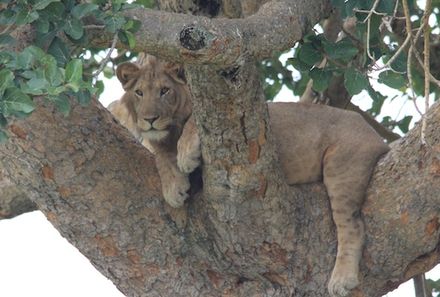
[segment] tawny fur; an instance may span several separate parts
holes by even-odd
[[[327,189],[332,209],[333,218],[337,227],[338,247],[336,262],[328,286],[331,297],[347,296],[351,290],[358,285],[358,274],[364,236],[364,229],[360,211],[371,174],[379,157],[387,151],[388,147],[359,114],[321,105],[297,103],[269,103],[268,107],[271,125],[283,170],[289,184],[296,184],[323,181]],[[181,207],[188,196],[189,187],[188,174],[200,165],[200,142],[194,122],[191,116],[191,95],[182,74],[182,70],[172,64],[162,62],[150,56],[146,63],[140,67],[131,63],[121,64],[117,70],[118,77],[123,85],[126,92],[122,99],[110,107],[111,111],[144,145],[155,153],[157,166],[161,179],[164,198],[172,207]],[[169,90],[165,96],[164,91]]]

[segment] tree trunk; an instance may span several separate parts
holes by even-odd
[[[201,49],[189,49],[172,41],[162,55],[190,62],[186,67],[194,100],[194,112],[202,141],[203,165],[203,190],[195,194],[182,209],[171,209],[161,198],[161,186],[152,155],[132,139],[127,131],[118,125],[107,111],[97,101],[85,108],[72,102],[72,110],[68,118],[63,116],[41,100],[36,111],[26,120],[15,121],[10,125],[11,138],[0,150],[4,178],[13,181],[44,213],[54,226],[127,296],[328,296],[327,283],[334,263],[337,243],[325,188],[319,183],[288,187],[280,173],[255,62],[272,49],[263,49],[262,54],[253,46],[257,44],[245,38],[236,43],[236,51],[223,54],[210,43]],[[354,296],[380,296],[414,275],[431,268],[439,261],[440,149],[440,104],[435,104],[428,113],[426,136],[428,147],[420,144],[418,126],[406,137],[394,143],[390,152],[379,161],[368,190],[363,212],[367,235],[361,267],[361,286],[355,290]],[[324,13],[320,10],[303,16],[300,22],[286,16],[278,21],[305,26],[295,30],[300,35]],[[156,54],[162,49],[154,45],[156,28],[151,26],[149,35],[140,40]],[[211,32],[210,19],[194,18],[194,29],[203,22],[202,32]],[[174,29],[184,32],[186,16],[164,29],[169,33]],[[316,8],[317,1],[296,1],[293,14],[302,6]],[[213,49],[217,56],[213,60],[214,65],[205,65]],[[274,5],[293,5],[289,2],[279,1]],[[216,24],[231,25],[225,19]],[[256,23],[252,17],[242,22]],[[262,15],[278,11],[268,9]],[[169,20],[180,16],[168,14]],[[304,20],[309,15],[314,15],[314,19]],[[251,32],[253,28],[248,27],[243,32]],[[218,33],[227,36],[229,31]],[[151,11],[152,17],[159,14]]]

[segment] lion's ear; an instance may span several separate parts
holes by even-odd
[[[139,67],[139,66],[135,64],[130,62],[119,64],[116,71],[117,77],[125,90],[129,87],[127,84],[130,81],[138,77],[140,68]]]
[[[165,69],[168,74],[177,82],[182,84],[186,84],[187,83],[185,75],[183,66],[181,65],[170,62],[167,62],[165,65]]]

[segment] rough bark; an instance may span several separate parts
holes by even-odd
[[[5,219],[12,218],[21,214],[32,211],[37,209],[35,204],[27,198],[27,196],[18,188],[14,182],[6,178],[3,174],[4,168],[4,164],[2,163],[0,157],[0,220]]]
[[[136,36],[137,43],[134,50],[147,52],[161,57],[168,60],[194,64],[205,64],[230,65],[246,56],[251,56],[258,60],[270,56],[272,52],[285,50],[291,48],[298,39],[318,21],[331,11],[330,1],[316,0],[301,0],[299,1],[271,1],[263,5],[258,12],[243,19],[230,19],[220,18],[212,19],[202,16],[171,13],[147,9],[143,10],[127,11],[126,16],[142,21],[142,25]],[[112,38],[104,34],[99,30],[92,40],[95,45],[108,46]]]
[[[251,52],[212,60],[215,65],[186,65],[194,100],[194,110],[201,138],[204,161],[203,172],[204,191],[195,194],[182,209],[175,210],[168,207],[161,198],[160,183],[152,155],[132,139],[128,132],[117,124],[106,110],[96,102],[86,108],[74,104],[70,116],[64,117],[41,101],[38,108],[28,119],[12,122],[15,131],[6,145],[0,146],[1,161],[4,166],[3,177],[12,181],[41,209],[57,229],[128,296],[328,296],[326,286],[334,261],[337,243],[325,189],[320,183],[287,188],[279,171],[258,76]],[[420,146],[418,126],[406,137],[393,144],[393,148],[378,164],[368,191],[363,213],[366,224],[367,238],[362,265],[362,283],[355,296],[379,296],[415,274],[429,269],[438,262],[440,169],[440,104],[435,104],[428,114],[426,136],[429,146]],[[177,50],[164,51],[162,55],[189,61],[195,58],[182,55],[186,50],[176,43]],[[160,47],[153,47],[154,37],[144,43],[157,51]],[[202,50],[200,61],[208,61]]]
[[[327,296],[326,283],[333,264],[336,248],[334,229],[324,188],[319,183],[290,188],[291,196],[283,201],[267,199],[258,195],[238,201],[231,198],[223,203],[208,195],[211,186],[206,185],[205,194],[197,194],[183,210],[173,210],[166,206],[160,196],[160,184],[152,156],[131,139],[127,132],[116,124],[105,109],[95,104],[88,108],[76,106],[68,118],[63,117],[49,107],[42,106],[27,120],[14,123],[24,133],[12,136],[10,142],[1,148],[2,162],[7,165],[5,176],[20,185],[64,236],[92,261],[97,268],[108,277],[128,296],[228,296],[268,296]],[[429,269],[438,262],[440,167],[440,105],[436,104],[429,113],[427,137],[430,147],[420,146],[418,127],[394,145],[391,151],[379,163],[370,186],[363,213],[367,229],[367,241],[362,264],[363,283],[357,296],[379,296],[415,274]],[[213,165],[206,165],[208,172]]]

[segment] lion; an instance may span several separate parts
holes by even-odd
[[[125,63],[117,67],[117,76],[126,92],[121,99],[110,104],[108,108],[115,117],[124,126],[151,152],[155,155],[156,164],[161,180],[163,196],[169,205],[175,208],[181,207],[188,196],[190,185],[188,175],[199,165],[200,153],[198,138],[195,130],[195,125],[188,125],[187,133],[188,141],[182,141],[180,152],[184,150],[186,143],[197,144],[188,147],[192,152],[186,152],[179,162],[184,171],[180,170],[177,166],[177,142],[182,136],[184,124],[193,120],[190,118],[192,109],[189,89],[183,74],[183,69],[175,64],[162,62],[149,55],[144,59],[142,68],[132,63]]]
[[[270,122],[282,169],[289,185],[321,181],[325,184],[330,200],[333,218],[337,228],[338,247],[336,261],[328,285],[329,294],[333,297],[347,296],[359,284],[358,275],[364,237],[364,227],[360,212],[371,174],[379,157],[390,149],[359,114],[322,105],[303,103],[268,103]],[[118,65],[117,76],[126,92],[120,101],[111,109],[115,116],[154,153],[165,199],[172,207],[181,207],[187,198],[190,185],[187,175],[200,165],[201,159],[200,142],[191,109],[191,95],[182,68],[174,64],[164,62],[150,56],[142,67],[129,62]]]

